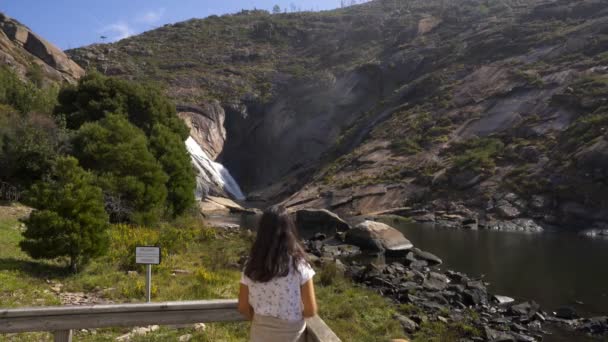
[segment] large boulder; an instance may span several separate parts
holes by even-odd
[[[408,251],[413,248],[413,244],[400,232],[394,228],[382,223],[371,221],[365,221],[346,232],[345,242],[357,246],[364,250],[375,252],[385,251],[387,254],[397,256],[407,254]]]
[[[27,27],[16,20],[0,13],[0,40],[6,40],[11,41],[0,44],[0,52],[15,56],[19,55],[28,57],[24,60],[19,59],[20,67],[27,69],[27,65],[21,65],[27,61],[48,67],[42,69],[51,74],[46,76],[61,77],[70,82],[74,82],[85,74],[85,71],[62,51],[58,48],[33,32]]]
[[[301,209],[296,212],[296,223],[301,238],[306,239],[310,239],[318,233],[323,234],[328,237],[332,237],[336,235],[337,232],[343,232],[349,230],[350,228],[349,224],[344,221],[337,215],[325,209]]]

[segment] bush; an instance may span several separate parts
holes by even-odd
[[[472,170],[476,172],[492,172],[496,166],[495,162],[502,152],[504,148],[504,144],[501,140],[494,138],[473,138],[458,145],[454,148],[456,155],[453,160],[455,167],[460,170]]]
[[[64,88],[59,95],[59,104],[55,109],[55,115],[64,117],[68,128],[82,130],[86,125],[89,132],[91,123],[107,121],[107,113],[113,113],[111,121],[119,121],[129,127],[129,131],[134,132],[133,126],[137,127],[144,134],[137,133],[137,140],[150,147],[141,163],[151,164],[147,154],[151,153],[168,177],[164,180],[156,179],[159,186],[150,192],[156,196],[155,201],[161,198],[160,185],[164,188],[165,212],[174,217],[180,215],[193,205],[196,185],[195,175],[184,142],[190,133],[185,124],[177,117],[174,105],[163,95],[161,90],[153,85],[137,83],[103,76],[97,73],[91,73],[80,80],[78,85]],[[113,221],[123,221],[125,215],[132,221],[151,223],[161,211],[150,213],[151,208],[140,208],[132,207],[128,210],[138,212],[136,219],[131,213],[121,213],[111,210]],[[103,169],[103,172],[119,173],[133,165],[131,160],[124,160]],[[133,198],[127,199],[122,196],[114,197],[113,202],[121,205],[133,205]],[[98,172],[99,163],[94,167],[83,160],[83,164]],[[150,172],[151,177],[160,177],[159,172]],[[145,173],[141,173],[140,181]],[[154,210],[158,209],[154,203]]]
[[[130,122],[144,131],[149,136],[156,124],[163,124],[181,137],[185,141],[188,135],[188,130],[184,123],[177,117],[175,107],[164,95],[160,89],[150,84],[138,83],[103,76],[98,73],[92,72],[80,80],[77,86],[66,87],[60,91],[58,98],[59,102],[54,111],[56,115],[65,116],[68,127],[72,129],[78,129],[87,122],[93,122],[103,119],[107,113],[118,113],[125,116]]]
[[[67,132],[57,125],[50,116],[39,114],[32,114],[25,116],[13,113],[4,115],[0,120],[0,179],[23,188],[27,188],[48,175],[56,158],[66,150],[68,145],[68,139]]]
[[[74,154],[81,162],[83,166],[96,174],[99,186],[103,189],[106,197],[106,208],[113,222],[128,222],[144,224],[154,224],[162,214],[167,194],[166,184],[168,177],[147,147],[147,139],[141,130],[129,123],[127,119],[120,115],[110,114],[98,122],[85,124],[79,130],[74,140]]]
[[[106,251],[108,244],[107,233],[108,217],[104,210],[101,189],[93,185],[93,177],[88,173],[79,167],[76,159],[69,157],[60,157],[54,167],[51,180],[34,185],[28,194],[26,203],[35,208],[29,217],[23,221],[27,228],[23,235],[25,239],[20,243],[20,247],[28,254],[35,259],[52,259],[60,257],[68,257],[70,268],[75,272],[93,257],[101,255]]]
[[[6,66],[0,66],[0,103],[8,105],[14,108],[18,111],[23,114],[34,112],[50,113],[57,102],[58,87],[52,85],[44,88],[38,87],[32,82],[25,80],[21,80],[13,70]],[[33,73],[32,77],[37,82],[40,80]]]
[[[196,189],[196,180],[190,157],[184,147],[184,143],[179,135],[162,124],[158,124],[153,127],[150,139],[150,149],[156,157],[169,177],[169,179],[166,185],[168,193],[167,198],[167,209],[170,215],[174,217],[180,215],[193,206],[195,201],[193,188]]]

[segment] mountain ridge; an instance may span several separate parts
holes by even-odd
[[[596,0],[570,1],[465,0],[457,2],[376,0],[365,4],[327,12],[272,15],[263,11],[244,11],[238,14],[190,20],[154,30],[113,44],[97,45],[66,51],[76,62],[121,77],[166,83],[167,93],[183,108],[191,108],[179,114],[190,121],[196,141],[228,167],[252,198],[262,205],[279,201],[295,209],[303,207],[326,207],[345,215],[358,215],[394,208],[411,207],[407,215],[449,226],[474,226],[498,227],[494,222],[508,222],[520,227],[519,221],[530,219],[543,225],[607,227],[608,223],[606,190],[608,145],[606,135],[607,117],[608,3]]]

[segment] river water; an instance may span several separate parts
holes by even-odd
[[[608,315],[608,239],[592,239],[581,237],[573,233],[559,232],[536,234],[512,233],[483,230],[478,231],[446,229],[425,225],[400,222],[391,220],[388,224],[400,230],[415,246],[440,256],[444,262],[443,267],[462,272],[474,277],[483,276],[484,281],[490,282],[489,292],[513,297],[518,301],[533,300],[539,303],[544,310],[550,312],[561,306],[572,306],[582,317]],[[567,336],[566,332],[553,330],[554,335],[546,338],[545,341],[588,341],[584,336]]]

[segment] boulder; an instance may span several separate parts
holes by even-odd
[[[364,221],[348,231],[345,237],[346,243],[352,244],[365,250],[377,252],[382,251],[395,256],[404,256],[409,250],[413,248],[413,244],[400,232],[394,228],[380,222],[368,221]]]
[[[429,252],[423,251],[417,248],[412,248],[412,250],[411,250],[414,255],[415,259],[427,261],[429,264],[434,265],[439,265],[443,263],[441,259],[433,254]]]
[[[315,236],[315,234],[321,233],[328,237],[332,237],[336,235],[336,233],[341,232],[348,231],[350,228],[349,224],[344,221],[337,215],[325,209],[301,209],[296,212],[296,223],[300,236],[304,239],[309,239]]]
[[[402,326],[406,333],[411,334],[415,333],[418,329],[419,328],[418,324],[407,317],[404,316],[399,314],[395,314],[394,317],[401,325]]]

